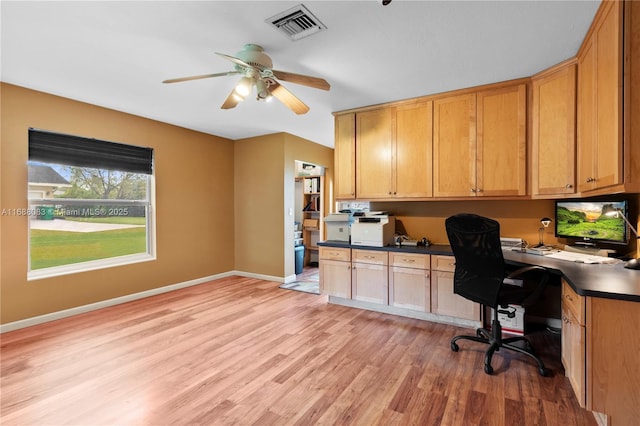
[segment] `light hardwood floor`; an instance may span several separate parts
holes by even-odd
[[[326,297],[277,288],[278,283],[238,277],[232,277],[1,335],[1,425],[228,425],[314,424],[517,425],[596,425],[591,415],[579,407],[559,362],[558,337],[543,334],[533,343],[554,374],[549,378],[540,378],[534,365],[518,355],[501,351],[494,356],[495,375],[487,376],[482,367],[484,346],[464,341],[458,354],[451,351],[448,342],[453,335],[471,330],[327,304]]]

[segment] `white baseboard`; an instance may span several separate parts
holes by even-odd
[[[481,321],[471,320],[424,312],[375,303],[343,298],[334,296],[328,296],[328,302],[334,304],[361,309],[418,319],[434,322],[449,324],[461,327],[474,328],[482,327]]]
[[[222,273],[183,282],[169,285],[115,298],[63,310],[21,320],[0,325],[0,334],[11,331],[84,313],[115,305],[124,303],[180,289],[231,276],[240,276],[278,282],[285,282],[285,278],[251,273],[239,271],[231,271]]]
[[[285,276],[284,283],[287,284],[296,281],[296,277],[298,277],[294,274],[286,277]]]

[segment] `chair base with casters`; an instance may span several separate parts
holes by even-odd
[[[458,340],[468,340],[488,344],[489,346],[485,353],[484,362],[484,369],[485,373],[490,375],[494,372],[491,364],[492,358],[494,353],[502,348],[521,353],[527,355],[537,363],[540,376],[549,376],[550,372],[545,366],[543,362],[535,353],[533,348],[525,337],[521,336],[512,337],[504,339],[502,337],[502,328],[500,322],[494,318],[492,322],[491,331],[484,328],[477,328],[475,336],[469,335],[458,335],[451,339],[451,350],[455,352],[459,352]],[[513,344],[520,341],[524,342],[524,348]],[[504,313],[500,309],[498,312]]]

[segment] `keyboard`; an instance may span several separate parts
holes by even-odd
[[[618,259],[603,256],[591,255],[582,253],[566,251],[560,251],[545,255],[545,258],[551,258],[555,259],[575,262],[580,263],[593,264],[616,263]]]

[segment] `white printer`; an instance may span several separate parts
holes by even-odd
[[[350,242],[350,229],[353,222],[353,214],[348,211],[342,211],[338,213],[332,213],[325,217],[324,220],[326,230],[327,241],[339,241]]]
[[[394,244],[395,224],[395,217],[385,212],[368,212],[361,216],[354,216],[354,221],[351,226],[351,245],[382,247]]]

